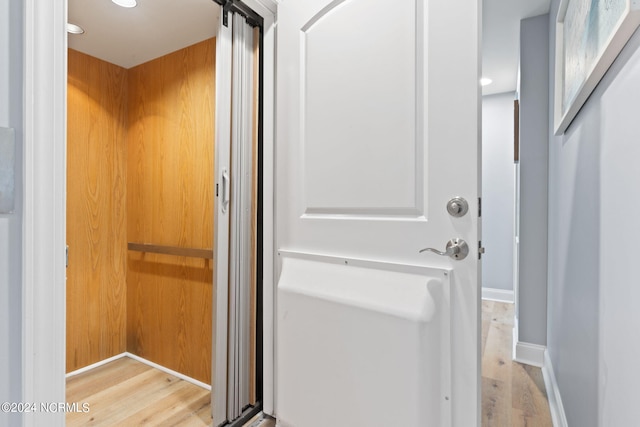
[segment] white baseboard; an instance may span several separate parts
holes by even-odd
[[[520,342],[518,340],[518,319],[515,318],[513,333],[513,360],[518,362],[540,367],[542,371],[551,415],[552,419],[553,427],[568,427],[560,393],[551,361],[547,349],[543,346]]]
[[[482,299],[501,302],[514,303],[514,290],[507,290],[491,288],[487,288],[483,287],[482,290]]]
[[[514,324],[512,336],[512,357],[514,361],[538,367],[543,367],[545,361],[544,357],[546,350],[545,346],[538,345],[519,341],[519,329],[518,320],[517,316],[514,320]]]
[[[515,360],[516,356],[516,346],[519,341],[518,338],[519,329],[518,321],[518,317],[514,316],[514,325],[512,331],[512,359]]]
[[[127,352],[125,354],[126,356],[152,367],[177,377],[193,384],[208,390],[211,390],[211,385],[202,382],[193,378],[187,376],[178,372],[172,370],[163,366],[147,360],[141,357],[131,353]]]
[[[568,427],[568,425],[558,385],[555,376],[551,360],[547,351],[544,352],[544,365],[542,369],[550,410],[553,424],[554,427]]]
[[[66,379],[74,376],[88,371],[104,365],[111,362],[127,356],[127,353],[122,353],[103,360],[68,373],[65,375]]]
[[[160,365],[128,352],[125,352],[109,358],[71,372],[66,374],[66,378],[72,377],[79,374],[83,373],[101,366],[124,357],[128,357],[142,363],[191,383],[207,390],[211,390],[211,385],[209,385],[200,381]]]
[[[514,361],[542,368],[544,364],[544,354],[547,347],[539,345],[523,342],[518,342],[515,344]]]

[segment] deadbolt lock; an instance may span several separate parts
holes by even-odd
[[[462,217],[468,212],[469,208],[468,202],[464,198],[460,197],[453,197],[447,204],[447,210],[450,215],[454,217]]]

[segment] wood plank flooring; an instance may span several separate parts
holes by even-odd
[[[158,426],[209,426],[211,422],[210,407],[210,391],[129,358],[125,357],[92,370],[67,379],[66,398],[68,403],[88,403],[90,410],[86,413],[80,412],[68,413],[66,417],[67,426],[137,426],[141,425]]]
[[[186,426],[207,426],[211,423],[209,391],[128,358],[123,358],[88,372],[67,379],[67,402],[90,403],[90,413],[67,413],[67,426],[135,426],[139,425]],[[482,427],[552,427],[547,397],[541,369],[511,361],[513,314],[513,305],[489,301],[482,302]],[[273,425],[273,420],[268,420],[269,425]]]
[[[482,301],[482,427],[552,427],[547,396],[541,369],[511,361],[512,345],[513,311],[514,305],[490,301]]]

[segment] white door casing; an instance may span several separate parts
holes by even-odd
[[[23,158],[24,176],[22,296],[22,397],[21,402],[43,403],[64,402],[65,387],[65,246],[66,156],[66,105],[67,1],[53,2],[43,0],[26,0],[24,10],[24,149]],[[264,18],[264,74],[263,97],[265,107],[263,119],[264,181],[263,255],[264,329],[264,412],[273,414],[273,241],[273,180],[275,33],[275,20],[277,5],[274,0],[245,0],[245,3]],[[48,413],[33,412],[22,414],[22,424],[26,426],[38,425],[65,426],[65,412]]]
[[[276,233],[278,281],[276,299],[276,415],[281,426],[384,425],[387,415],[399,425],[451,425],[457,427],[479,425],[479,318],[480,310],[478,246],[479,238],[478,200],[480,184],[480,119],[479,60],[480,5],[479,1],[405,0],[392,3],[380,0],[285,0],[279,4],[277,51]],[[454,237],[466,240],[471,254],[462,261],[418,251],[426,246],[444,251],[446,242]],[[445,204],[456,195],[469,201],[469,212],[459,219],[448,215]],[[423,359],[442,364],[435,372]],[[434,333],[428,321],[441,326]]]

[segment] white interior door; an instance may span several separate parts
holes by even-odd
[[[276,294],[276,381],[275,414],[281,427],[369,426],[479,426],[479,247],[480,108],[479,67],[480,1],[437,0],[285,0],[278,4],[276,230],[278,280]],[[420,250],[427,247],[443,251],[449,239],[463,239],[468,245],[469,255],[459,260]],[[446,203],[456,196],[468,201],[469,211],[460,217],[449,214]]]

